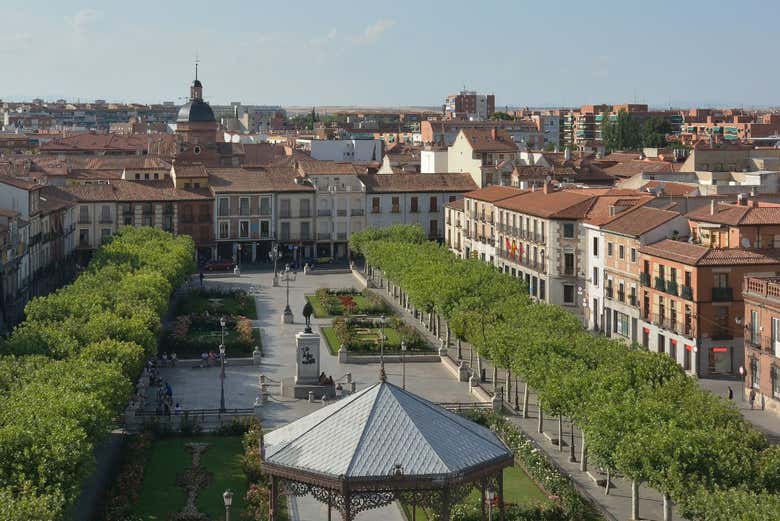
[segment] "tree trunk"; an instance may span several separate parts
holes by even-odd
[[[482,382],[482,364],[481,357],[478,353],[477,356],[477,375],[478,381]]]
[[[670,497],[667,493],[663,493],[663,521],[672,521],[672,502]]]
[[[439,313],[437,313],[436,316],[436,322],[437,338],[442,339],[443,339],[443,335],[441,333],[441,317]],[[449,345],[446,346],[449,347]]]
[[[581,448],[580,455],[580,471],[587,472],[587,452],[584,429],[582,432]]]
[[[631,509],[631,521],[639,521],[639,484],[636,480],[632,480],[631,487],[632,496]]]
[[[492,380],[494,396],[498,391],[498,369],[494,362]]]
[[[558,422],[558,450],[560,453],[563,449],[562,448],[563,424],[562,417],[563,416],[559,415]]]
[[[451,344],[451,330],[448,323],[446,325],[446,347],[449,348]]]
[[[525,420],[528,416],[528,406],[529,392],[528,383],[524,381],[523,400],[522,413],[521,417]]]
[[[539,434],[543,433],[543,410],[541,402],[538,405],[538,421],[537,430]]]
[[[610,494],[610,483],[611,473],[609,468],[607,468],[606,471],[606,480],[604,494],[605,496]]]
[[[507,368],[505,375],[505,385],[504,387],[506,391],[506,402],[511,404],[512,398],[512,389],[511,374],[511,370]]]

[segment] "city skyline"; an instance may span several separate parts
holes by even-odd
[[[15,27],[0,38],[0,50],[8,75],[0,100],[28,101],[34,98],[151,103],[166,101],[183,104],[198,55],[205,96],[213,105],[226,103],[379,107],[440,106],[444,96],[465,88],[496,94],[496,106],[577,106],[582,104],[636,102],[659,106],[775,106],[780,104],[771,86],[780,79],[778,71],[761,65],[772,61],[772,50],[780,46],[780,38],[770,27],[779,7],[750,2],[728,7],[695,2],[682,5],[655,3],[653,11],[615,2],[601,3],[599,13],[584,5],[556,1],[534,6],[499,2],[480,8],[464,2],[381,10],[356,10],[352,4],[255,5],[243,3],[229,10],[213,11],[198,1],[185,4],[175,11],[158,12],[151,2],[141,2],[127,13],[112,5],[96,5],[83,2],[50,5],[44,12],[20,6],[1,6],[0,14]],[[728,69],[757,71],[760,81],[717,79]],[[710,37],[711,28],[724,28],[724,38]]]

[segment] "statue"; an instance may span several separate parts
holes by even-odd
[[[303,308],[302,313],[305,319],[305,333],[312,333],[311,326],[311,316],[314,312],[312,304],[307,300],[307,301]]]

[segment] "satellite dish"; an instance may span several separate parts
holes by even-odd
[[[751,246],[751,244],[748,238],[743,238],[741,242],[742,247],[745,248],[750,248]]]

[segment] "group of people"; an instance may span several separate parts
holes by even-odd
[[[750,409],[753,410],[756,404],[755,405],[757,394],[755,390],[752,387],[748,395],[748,400],[750,405]],[[731,401],[734,399],[734,392],[731,386],[728,386],[728,400]],[[765,406],[764,397],[765,396],[761,395],[761,410],[764,410]],[[743,395],[743,401],[744,399],[744,393]]]
[[[201,362],[200,367],[204,368],[206,367],[215,366],[219,365],[220,359],[220,355],[213,350],[205,353],[205,351],[201,353]]]
[[[319,384],[324,386],[327,385],[334,385],[334,381],[332,377],[333,376],[326,376],[324,372],[322,372],[319,377]]]

